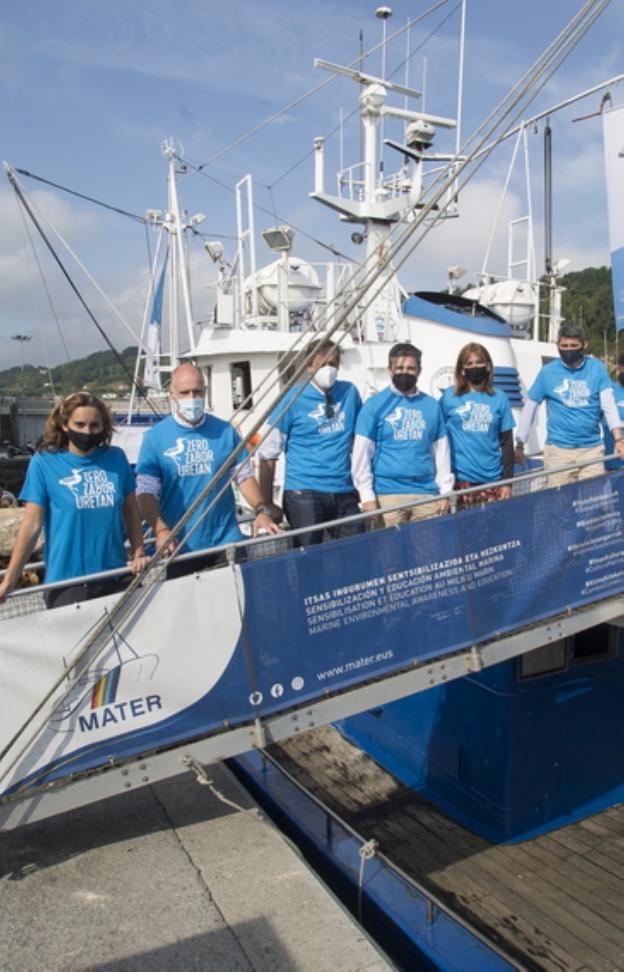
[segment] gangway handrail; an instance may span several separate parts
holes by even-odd
[[[624,593],[554,615],[537,623],[520,626],[513,631],[486,639],[480,643],[430,659],[417,659],[409,666],[389,674],[367,677],[347,687],[326,690],[323,696],[254,719],[234,727],[226,724],[202,736],[126,758],[111,760],[99,767],[36,785],[31,783],[7,795],[0,796],[0,830],[9,829],[144,785],[174,776],[187,769],[194,772],[197,765],[217,762],[285,739],[308,729],[317,728],[465,676],[522,655],[549,642],[570,636],[593,625],[620,620],[624,626]],[[78,785],[86,796],[76,798]]]
[[[174,563],[187,562],[209,555],[224,553],[235,563],[235,551],[278,544],[283,540],[332,528],[339,525],[377,519],[382,514],[425,505],[441,500],[449,500],[452,513],[456,512],[453,499],[490,489],[538,480],[564,472],[576,470],[602,462],[620,458],[618,454],[612,453],[603,457],[584,460],[568,464],[538,469],[512,477],[448,492],[442,495],[433,494],[417,501],[411,500],[374,510],[295,529],[288,529],[277,535],[265,535],[176,555]],[[18,589],[7,595],[7,600],[26,596],[30,594],[129,575],[133,572],[126,566]],[[149,564],[145,570],[144,577],[152,570],[164,570],[175,558],[164,558],[155,564]],[[24,571],[44,566],[43,562],[24,566]],[[598,476],[608,477],[612,471],[607,471]],[[542,490],[535,490],[533,495],[538,496]],[[529,460],[539,457],[530,455]],[[1,578],[6,571],[0,571]],[[546,489],[561,487],[546,487]]]

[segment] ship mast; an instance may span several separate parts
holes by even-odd
[[[315,186],[311,197],[338,212],[343,221],[362,224],[364,231],[352,233],[352,241],[359,244],[366,239],[366,267],[382,270],[386,285],[364,313],[363,329],[366,341],[392,341],[398,338],[401,316],[401,293],[392,266],[386,261],[387,241],[393,226],[408,217],[417,205],[422,193],[422,168],[424,159],[447,160],[455,156],[428,154],[437,127],[456,128],[456,120],[405,108],[394,107],[386,103],[389,93],[403,95],[407,99],[421,99],[422,92],[386,79],[385,33],[387,20],[393,11],[388,7],[378,8],[377,15],[383,22],[384,35],[381,77],[320,59],[315,59],[314,66],[346,77],[362,86],[359,103],[364,159],[338,172],[339,195],[328,194],[324,187],[324,138],[318,137],[314,140],[315,158]],[[384,144],[400,152],[404,158],[399,172],[385,176],[381,144],[382,137]],[[405,144],[383,137],[385,121],[390,117],[405,122]]]

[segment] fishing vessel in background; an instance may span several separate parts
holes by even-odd
[[[624,781],[622,691],[624,687],[622,515],[624,472],[545,491],[539,473],[519,478],[510,501],[418,524],[271,555],[262,539],[251,545],[258,555],[238,563],[236,545],[228,547],[228,566],[168,581],[156,567],[123,595],[0,622],[0,645],[5,673],[0,705],[0,823],[8,828],[187,769],[201,778],[203,763],[231,757],[238,772],[403,967],[451,969],[620,969],[624,964],[624,883],[621,879]],[[455,118],[418,109],[419,92],[380,73],[320,61],[319,68],[345,76],[358,86],[364,158],[338,172],[335,192],[327,188],[323,139],[314,140],[314,199],[335,211],[366,250],[361,264],[333,261],[320,265],[298,258],[290,225],[270,226],[262,235],[277,257],[258,269],[252,178],[241,179],[236,188],[236,252],[229,261],[220,239],[204,242],[217,273],[213,317],[199,325],[194,318],[185,233],[196,234],[199,221],[180,208],[177,179],[190,166],[173,138],[162,145],[168,168],[168,207],[146,217],[157,234],[136,369],[154,405],[163,408],[167,375],[180,360],[195,360],[205,376],[208,408],[235,421],[249,444],[263,433],[270,410],[301,373],[305,344],[312,336],[328,336],[341,347],[341,373],[367,396],[387,385],[387,352],[396,341],[411,341],[423,350],[422,389],[437,396],[450,383],[458,350],[470,340],[486,345],[495,363],[494,379],[517,412],[539,367],[552,356],[560,312],[560,261],[548,252],[546,281],[538,279],[531,208],[523,220],[524,246],[520,257],[510,229],[507,275],[498,280],[484,260],[474,288],[454,293],[463,268],[449,268],[449,293],[413,292],[400,270],[408,252],[442,221],[460,217],[462,191],[471,172],[501,141],[514,136],[521,148],[529,127],[579,99],[610,90],[609,125],[619,122],[622,110],[616,101],[621,75],[535,115],[525,103],[505,102],[475,138],[464,139],[460,130],[462,74]],[[141,438],[132,397],[130,422],[120,433],[131,454]],[[554,67],[545,54],[525,77],[527,100],[537,80]],[[528,451],[540,452],[544,429],[537,428]],[[613,161],[616,137],[608,138],[607,170]],[[463,53],[465,5],[461,4],[459,36]],[[562,31],[559,54],[574,37]],[[162,343],[166,308],[170,345]],[[599,2],[582,9],[597,16]],[[391,123],[405,130],[391,138]],[[398,159],[394,174],[384,163]]]

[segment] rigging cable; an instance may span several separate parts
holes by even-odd
[[[402,69],[438,32],[457,11],[461,4],[457,3],[435,27],[425,36],[421,42],[409,55],[404,58],[388,76],[389,80],[395,77]],[[271,190],[288,176],[313,155],[314,147],[305,153],[301,158],[287,169],[265,188]],[[324,136],[325,142],[334,136],[345,123],[350,121],[356,113],[360,113],[357,105],[344,119]],[[412,21],[403,28],[403,30],[409,29],[416,21]],[[351,64],[358,64],[361,58]],[[369,55],[364,53],[363,58]]]
[[[29,242],[34,260],[37,266],[43,288],[47,298],[51,313],[56,325],[62,345],[64,349],[67,361],[71,361],[69,352],[60,323],[40,260],[25,217],[24,210],[17,202],[25,234]],[[52,375],[48,364],[49,375],[54,395],[54,388]],[[42,342],[47,355],[47,349],[42,330]]]
[[[108,305],[115,316],[128,332],[134,341],[141,347],[141,339],[135,332],[131,326],[116,307],[90,272],[71,247],[68,242],[54,225],[46,214],[33,202],[31,202],[31,208],[37,210],[41,218],[48,226],[99,294]],[[11,167],[5,164],[5,169],[8,171]]]
[[[108,337],[106,333],[87,304],[74,281],[50,242],[21,189],[13,171],[5,166],[8,177],[19,199],[45,244],[80,303],[90,319],[95,326],[129,380],[131,386],[135,384],[133,376],[123,359]],[[144,399],[154,413],[159,414],[149,399],[141,383],[137,381],[136,386],[139,393]]]
[[[101,207],[141,223],[147,223],[147,220],[143,217],[118,207],[103,202],[95,198],[71,189],[45,178],[32,173],[24,169],[16,168],[14,171],[22,175],[53,187],[70,195],[72,195],[95,204]]]
[[[334,80],[337,75],[330,75],[284,107],[258,124],[248,132],[240,136],[213,156],[200,166],[200,170],[209,165],[269,125],[280,119],[283,115],[309,98]],[[445,6],[451,0],[440,0],[417,17],[408,22],[387,38],[386,43],[388,43],[441,7]],[[357,70],[361,65],[363,61],[385,45],[383,40],[352,61],[349,66]]]
[[[419,229],[448,190],[457,184],[458,171],[463,172],[471,162],[477,161],[476,172],[485,159],[484,144],[506,118],[517,108],[522,112],[521,102],[533,87],[539,92],[557,67],[611,0],[587,0],[580,12],[536,61],[477,131],[481,131],[491,121],[490,129],[485,131],[481,141],[468,157],[459,162],[457,171],[452,161],[447,168],[448,174],[432,197],[389,249],[388,260],[392,259]],[[162,547],[154,555],[145,569],[132,580],[129,586],[112,607],[111,612],[98,622],[79,645],[73,664],[74,680],[65,691],[60,701],[52,698],[66,679],[66,673],[62,674],[0,753],[1,761],[50,702],[58,706],[101,653],[121,627],[139,607],[146,592],[138,592],[137,599],[133,597],[146,575],[164,560],[166,547]],[[268,412],[257,419],[248,434],[225,460],[172,530],[178,535],[198,510],[209,494],[226,474],[268,418]],[[374,268],[360,285],[363,293],[373,289],[372,302],[383,287],[379,282],[385,266]],[[25,743],[2,775],[7,775],[46,724],[48,716],[44,714],[29,741]],[[326,334],[327,339],[337,332],[357,304],[358,297],[350,301]],[[308,362],[304,359],[299,370],[286,384],[283,390],[284,395],[294,386]],[[420,241],[422,236],[413,243],[399,265],[403,264]],[[503,130],[492,144],[492,150],[507,134]],[[211,507],[227,486],[227,481],[211,502]],[[445,210],[451,203],[450,196],[444,205]],[[465,182],[475,173],[469,172]],[[468,139],[468,144],[475,139],[474,135]],[[424,231],[429,231],[431,224]]]
[[[343,253],[334,245],[325,243],[291,222],[288,224],[301,236],[309,240],[313,243],[321,248],[326,250],[334,256],[349,262],[356,262],[354,258]],[[195,164],[184,158],[184,161],[188,168],[199,174],[221,188],[233,195],[235,190],[215,177],[206,172],[202,166]],[[264,213],[274,219],[282,220],[278,214],[257,203],[254,202],[254,209]],[[176,160],[181,161],[181,157],[176,155]],[[265,189],[269,189],[269,187],[261,183]]]

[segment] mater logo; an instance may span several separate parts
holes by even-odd
[[[48,727],[56,732],[90,734],[98,730],[122,726],[126,729],[133,729],[137,720],[152,723],[163,706],[161,695],[154,691],[152,682],[160,660],[156,654],[139,655],[124,638],[115,633],[104,661],[100,661],[76,681],[69,693],[53,714]],[[68,676],[71,680],[71,667]]]

